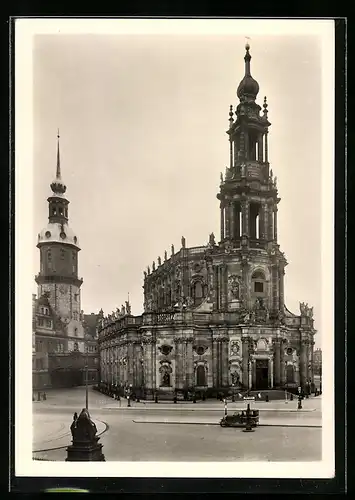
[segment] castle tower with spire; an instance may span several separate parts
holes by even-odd
[[[38,235],[37,247],[40,252],[40,273],[35,277],[38,288],[38,296],[47,295],[52,308],[67,328],[68,336],[81,336],[82,331],[81,322],[81,299],[80,290],[83,280],[78,277],[78,254],[80,250],[78,237],[69,224],[69,217],[68,210],[69,202],[66,196],[66,186],[62,179],[61,173],[60,156],[59,131],[58,133],[57,144],[57,154],[56,177],[50,185],[52,193],[48,198],[48,223]]]
[[[218,198],[220,202],[220,242],[211,232],[207,244],[189,249],[183,236],[180,248],[176,253],[173,244],[170,257],[164,251],[164,261],[159,257],[144,273],[144,312],[142,317],[129,319],[130,329],[125,328],[125,320],[112,316],[104,318],[99,335],[100,354],[102,362],[101,371],[103,380],[113,380],[117,384],[130,384],[137,389],[144,380],[144,391],[149,396],[157,391],[166,396],[189,391],[212,394],[237,390],[289,389],[297,391],[298,386],[308,391],[313,384],[313,347],[314,343],[313,308],[301,302],[299,315],[290,312],[285,305],[284,278],[287,261],[278,244],[277,224],[278,196],[277,183],[270,167],[268,153],[268,134],[270,126],[266,96],[262,108],[256,101],[259,91],[259,83],[252,77],[250,48],[247,43],[245,57],[245,73],[237,89],[238,105],[229,109],[229,164],[221,178]],[[116,373],[112,372],[111,359],[124,359],[126,369]],[[124,340],[129,337],[138,350],[126,349]]]

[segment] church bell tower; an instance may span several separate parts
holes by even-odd
[[[277,238],[277,208],[279,201],[276,179],[270,167],[268,153],[268,132],[271,124],[268,119],[268,104],[265,96],[262,109],[255,101],[259,92],[259,84],[251,75],[251,63],[250,47],[247,43],[245,57],[245,74],[236,91],[239,102],[234,111],[230,105],[228,134],[229,138],[229,165],[226,169],[225,176],[221,175],[220,191],[217,196],[220,201],[220,246],[235,251],[240,255],[243,269],[242,286],[244,293],[244,306],[249,308],[259,297],[274,315],[283,310],[284,304],[283,290],[284,268],[287,264],[286,260],[278,245]],[[250,271],[252,267],[261,269],[250,277]]]
[[[70,226],[68,210],[69,202],[65,195],[66,191],[66,186],[62,180],[61,173],[59,138],[58,130],[56,177],[50,185],[52,193],[48,198],[48,223],[38,235],[37,247],[40,252],[40,272],[35,278],[38,288],[38,297],[46,295],[52,309],[68,337],[83,337],[83,329],[81,319],[81,297],[80,290],[83,280],[78,278],[78,254],[80,249],[77,235]]]

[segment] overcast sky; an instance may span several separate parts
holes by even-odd
[[[47,200],[56,165],[56,134],[59,126],[62,176],[67,186],[70,225],[77,232],[81,249],[79,256],[79,275],[83,277],[82,304],[85,313],[96,312],[101,308],[107,313],[124,303],[129,292],[134,315],[143,310],[143,270],[174,244],[177,252],[181,245],[181,236],[185,235],[187,247],[206,244],[212,230],[219,241],[219,204],[216,198],[220,174],[228,163],[229,147],[227,135],[229,104],[238,105],[236,90],[244,74],[245,36],[119,35],[36,35],[33,56],[34,178],[33,259],[34,273],[39,271],[39,252],[36,246],[37,234],[48,221]],[[290,264],[286,267],[285,288],[286,306],[298,315],[300,300],[314,306],[315,326],[319,328],[321,277],[320,247],[321,197],[321,61],[320,42],[317,36],[253,36],[251,42],[251,74],[260,84],[258,103],[262,105],[264,95],[268,97],[270,126],[269,141],[269,161],[277,178],[280,198],[278,221],[279,242]]]

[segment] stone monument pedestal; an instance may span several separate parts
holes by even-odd
[[[97,431],[95,423],[91,419],[87,410],[83,409],[79,416],[79,418],[75,412],[73,420],[70,428],[72,433],[72,445],[67,447],[67,456],[66,461],[106,461],[102,451],[103,444],[98,443],[99,439],[96,435]]]

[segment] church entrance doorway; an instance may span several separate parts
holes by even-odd
[[[256,362],[256,375],[255,379],[256,383],[256,389],[259,390],[263,389],[267,389],[269,385],[269,366],[268,359],[257,359]]]

